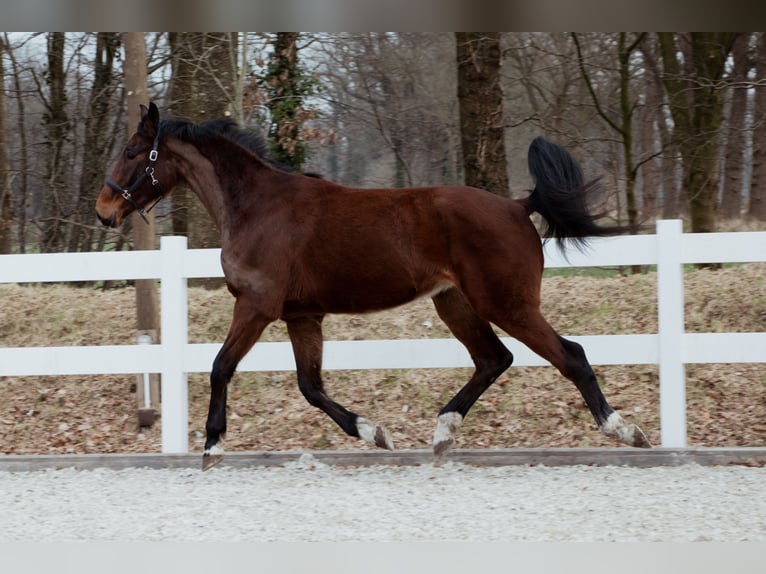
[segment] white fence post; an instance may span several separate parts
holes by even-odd
[[[682,255],[682,245],[683,237],[681,220],[657,220],[656,225],[657,236],[658,328],[661,444],[662,447],[682,448],[686,447],[686,404],[685,369],[683,361],[684,319],[684,297]]]
[[[188,453],[188,378],[184,368],[184,358],[188,342],[188,317],[187,280],[184,274],[184,263],[187,241],[186,237],[164,236],[161,240],[161,342],[162,348],[161,411],[162,453]]]

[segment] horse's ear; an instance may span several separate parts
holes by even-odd
[[[142,104],[140,104],[140,127],[147,136],[153,136],[156,132],[159,122],[159,111],[156,105],[152,101],[148,108]]]
[[[150,101],[149,110],[148,109],[150,119],[155,126],[159,125],[159,110],[155,103]]]

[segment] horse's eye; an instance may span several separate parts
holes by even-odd
[[[126,155],[129,160],[132,160],[136,158],[136,154],[132,151],[128,150],[127,152],[126,150]]]

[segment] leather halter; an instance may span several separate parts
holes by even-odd
[[[158,157],[158,151],[160,134],[158,126],[156,135],[154,139],[152,149],[149,154],[149,162],[145,170],[129,188],[124,188],[109,178],[105,179],[105,184],[118,193],[135,208],[136,211],[148,225],[149,221],[146,214],[151,211],[162,198],[162,193],[158,191],[158,196],[148,209],[144,210],[135,200],[132,194],[143,184],[146,179],[150,178],[152,185],[156,188],[160,182],[154,176],[154,167]]]

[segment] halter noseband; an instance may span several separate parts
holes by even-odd
[[[147,178],[151,179],[152,186],[157,187],[159,182],[154,176],[154,166],[157,160],[158,156],[159,139],[160,135],[158,126],[156,135],[154,139],[152,149],[149,154],[149,162],[143,174],[128,188],[124,188],[109,178],[105,179],[105,184],[117,192],[134,207],[136,211],[148,225],[149,221],[146,214],[151,211],[162,198],[161,192],[148,209],[144,210],[135,200],[132,195],[134,191],[140,187]]]

